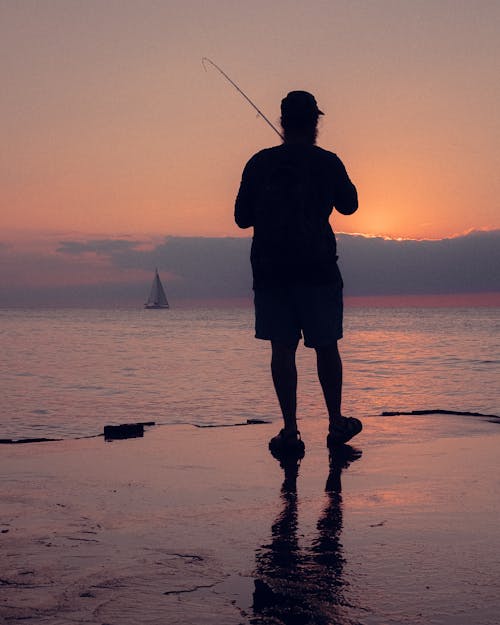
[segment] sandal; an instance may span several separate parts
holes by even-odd
[[[327,437],[327,444],[328,448],[338,445],[341,445],[346,443],[362,431],[363,426],[359,419],[351,417],[343,417],[337,419],[330,424],[329,433]]]
[[[305,451],[305,447],[304,443],[301,439],[300,433],[298,430],[286,433],[284,429],[281,429],[280,432],[269,441],[269,449],[272,455],[279,460],[280,460],[286,457],[299,459],[303,458]]]

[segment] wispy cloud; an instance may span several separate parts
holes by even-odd
[[[96,240],[78,241],[61,241],[56,251],[63,254],[78,255],[89,253],[111,257],[116,254],[125,252],[136,249],[141,243],[140,241],[133,241],[121,239],[94,239]]]

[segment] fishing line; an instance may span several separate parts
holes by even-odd
[[[234,81],[213,61],[207,57],[202,57],[202,64],[205,71],[207,72],[206,63],[210,63],[214,67],[245,99],[257,112],[264,120],[278,135],[283,141],[285,139],[281,133],[264,114],[252,101]]]

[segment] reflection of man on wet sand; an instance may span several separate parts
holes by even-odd
[[[343,623],[342,606],[349,606],[344,594],[348,582],[345,578],[343,548],[340,542],[342,522],[341,472],[362,455],[360,451],[348,445],[341,445],[330,457],[330,469],[325,489],[327,500],[322,514],[317,523],[318,532],[310,547],[299,546],[297,479],[299,466],[297,460],[289,460],[282,463],[284,478],[281,490],[282,509],[271,529],[272,535],[271,543],[260,548],[256,554],[255,588],[253,605],[254,615],[253,624],[281,623],[291,625]]]
[[[342,337],[343,306],[342,295],[343,283],[337,263],[335,236],[329,223],[329,217],[334,207],[342,214],[349,215],[357,210],[358,204],[356,188],[350,180],[342,161],[334,154],[315,145],[318,119],[322,115],[313,96],[305,91],[292,91],[281,102],[281,121],[284,141],[282,145],[263,150],[254,155],[245,166],[235,206],[235,221],[242,228],[254,227],[251,257],[255,297],[256,337],[271,341],[272,352],[271,365],[272,377],[285,425],[270,442],[270,449],[275,455],[302,457],[304,446],[297,428],[296,409],[297,374],[295,356],[299,340],[303,336],[305,345],[316,350],[318,376],[321,384],[329,416],[328,446],[345,443],[362,430],[359,419],[343,417],[341,411],[342,365],[336,342]]]

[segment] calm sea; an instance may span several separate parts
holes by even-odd
[[[163,424],[189,423],[202,425],[239,423],[251,418],[278,420],[279,414],[269,374],[269,345],[253,338],[253,310],[246,308],[210,308],[158,310],[0,310],[1,358],[1,437],[44,437],[65,438],[98,434],[106,424],[153,420]],[[344,367],[344,414],[364,417],[388,410],[443,409],[500,414],[499,380],[500,346],[499,336],[500,308],[403,308],[399,309],[353,308],[346,310],[344,339],[341,344]],[[315,371],[314,351],[301,347],[298,353],[299,381],[299,416],[322,415],[325,411]]]

